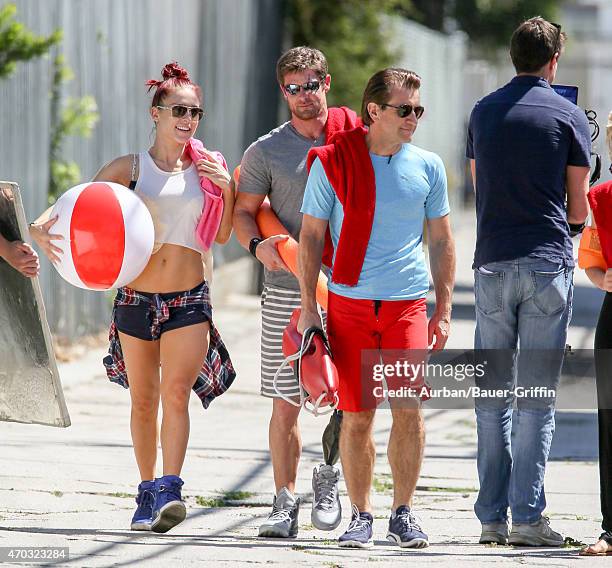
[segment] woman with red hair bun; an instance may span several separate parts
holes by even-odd
[[[116,158],[102,168],[93,179],[119,183],[132,189],[150,209],[155,229],[155,245],[150,260],[142,273],[127,286],[119,289],[114,304],[110,334],[110,349],[104,363],[110,380],[131,388],[131,434],[141,481],[136,499],[138,505],[131,522],[131,529],[166,532],[186,518],[186,509],[181,497],[182,480],[180,476],[186,452],[190,428],[188,406],[191,389],[195,390],[205,408],[231,385],[235,374],[229,355],[212,321],[212,310],[203,262],[214,241],[224,243],[230,238],[234,193],[225,161],[219,152],[209,151],[193,136],[204,115],[201,88],[193,83],[185,69],[173,61],[163,68],[161,80],[151,80],[146,83],[153,95],[150,110],[155,132],[154,142],[148,150]],[[54,221],[42,222],[31,233],[52,261],[58,253],[49,230]],[[156,478],[158,435],[157,415],[161,401],[162,411],[160,438],[162,451],[163,475]]]

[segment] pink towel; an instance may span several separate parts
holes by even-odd
[[[211,247],[219,228],[222,217],[224,205],[222,194],[222,189],[206,177],[200,176],[200,185],[205,197],[204,204],[201,217],[196,228],[196,237],[198,242],[204,251],[208,251]],[[221,164],[227,170],[227,165],[223,155],[219,152],[206,150],[202,142],[192,137],[186,144],[186,148],[193,162],[197,161],[204,158],[208,159],[206,153],[213,156],[215,160]]]

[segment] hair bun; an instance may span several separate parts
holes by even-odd
[[[186,81],[190,81],[189,75],[186,69],[182,67],[175,61],[164,66],[162,73],[163,81],[173,78]]]

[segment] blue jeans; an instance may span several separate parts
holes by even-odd
[[[518,259],[487,264],[475,270],[476,321],[475,349],[486,355],[494,354],[485,376],[476,381],[477,387],[503,389],[512,393],[515,387],[541,385],[556,388],[559,380],[572,306],[573,268],[542,259],[525,257]],[[510,396],[493,399],[476,398],[475,408],[477,421],[478,451],[477,463],[480,485],[479,493],[474,509],[481,523],[503,522],[507,519],[510,506],[513,523],[529,523],[538,521],[546,505],[544,486],[544,473],[554,430],[554,399]],[[517,410],[513,418],[513,406],[516,397]],[[514,435],[511,441],[514,417]]]

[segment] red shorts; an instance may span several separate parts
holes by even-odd
[[[372,369],[373,362],[394,366],[398,359],[418,359],[425,363],[428,344],[428,324],[425,299],[391,301],[352,299],[328,292],[327,331],[333,358],[339,374],[339,409],[354,412],[374,409],[384,399],[376,394],[374,387],[380,386],[373,376]],[[421,374],[408,378],[404,375],[388,376],[384,379],[389,389],[408,384],[418,393],[425,384]]]

